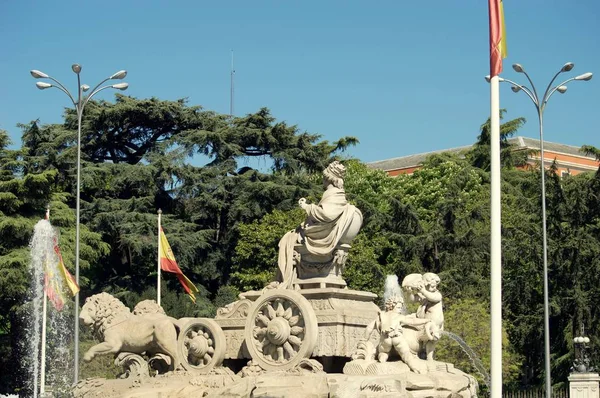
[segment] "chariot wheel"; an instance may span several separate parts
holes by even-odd
[[[253,361],[267,371],[291,369],[304,359],[310,357],[317,343],[318,335],[318,325],[316,316],[312,307],[306,298],[294,291],[274,289],[265,293],[256,300],[247,319],[244,334],[246,345]]]
[[[193,318],[181,325],[178,337],[177,346],[178,354],[184,369],[199,374],[207,374],[216,366],[221,365],[225,356],[226,344],[225,335],[221,328],[214,320],[205,318]]]

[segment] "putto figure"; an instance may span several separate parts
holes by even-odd
[[[291,288],[297,275],[296,267],[302,260],[301,255],[295,249],[296,244],[301,244],[313,263],[333,263],[342,269],[346,259],[347,251],[337,249],[340,244],[349,244],[359,232],[363,219],[361,211],[347,201],[344,189],[345,166],[334,160],[323,172],[323,183],[325,191],[318,204],[308,204],[305,198],[301,198],[297,204],[307,212],[306,221],[293,231],[289,231],[279,242],[279,250],[278,263],[280,275],[278,288]]]
[[[426,327],[431,321],[427,319],[421,319],[414,316],[414,314],[408,315],[400,313],[399,308],[402,308],[403,301],[402,297],[394,296],[386,300],[385,305],[385,310],[379,313],[378,317],[368,325],[365,334],[368,340],[372,332],[375,330],[379,331],[380,337],[380,342],[377,348],[377,360],[384,363],[388,360],[390,353],[393,349],[397,352],[401,360],[408,365],[411,370],[417,373],[422,373],[427,371],[426,365],[422,363],[416,354],[415,348],[419,346],[419,340],[426,340],[426,333],[416,333],[418,330],[423,331],[430,328]],[[412,333],[404,335],[410,328]]]
[[[437,288],[441,280],[438,275],[434,273],[426,273],[422,275],[418,274],[411,274],[405,277],[402,283],[402,288],[408,293],[411,300],[420,303],[420,305],[416,313],[417,318],[426,319],[431,321],[435,326],[439,336],[444,329],[444,319],[442,303],[442,295]],[[428,360],[432,360],[435,346],[437,343],[437,339],[427,341],[425,348],[426,356]]]

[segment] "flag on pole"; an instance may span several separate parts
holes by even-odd
[[[75,296],[79,291],[79,287],[74,279],[65,266],[60,251],[56,238],[54,241],[54,253],[56,257],[53,262],[57,260],[57,264],[55,267],[50,263],[50,259],[46,257],[45,268],[44,283],[45,291],[49,299],[57,310],[61,311],[64,306],[65,300],[65,292],[70,292],[71,296]]]
[[[198,293],[198,290],[195,286],[183,273],[177,264],[171,248],[161,226],[160,231],[160,237],[159,254],[161,270],[168,272],[175,273],[178,279],[186,292],[195,304],[196,300],[194,293]]]
[[[507,54],[506,38],[504,17],[503,4],[502,0],[489,0],[489,11],[490,63],[490,77],[494,77],[502,72],[502,59],[506,58]]]

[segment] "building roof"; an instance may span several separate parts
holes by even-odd
[[[369,167],[386,171],[395,170],[399,170],[419,166],[426,160],[428,156],[435,154],[446,153],[454,153],[458,154],[470,150],[474,145],[465,146],[422,153],[389,159],[367,163]],[[589,156],[580,151],[580,147],[563,144],[544,141],[544,147],[545,151],[565,154],[593,159],[596,159],[592,156]],[[508,142],[522,149],[527,149],[540,150],[539,139],[517,136],[518,137],[509,138]]]

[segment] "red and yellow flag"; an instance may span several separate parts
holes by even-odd
[[[46,261],[45,267],[44,284],[45,291],[49,299],[57,310],[61,311],[64,306],[65,300],[65,292],[70,292],[71,296],[75,296],[80,290],[76,282],[65,266],[58,245],[55,239],[54,246],[54,250],[58,263],[56,267],[54,267]]]
[[[504,17],[503,4],[502,0],[488,0],[489,4],[489,28],[490,50],[490,77],[494,77],[502,72],[502,59],[507,57],[506,37]]]
[[[168,272],[175,273],[178,279],[186,292],[195,304],[196,300],[194,293],[198,293],[198,290],[195,286],[183,273],[177,264],[171,248],[161,226],[160,231],[160,241],[159,254],[161,270]]]

